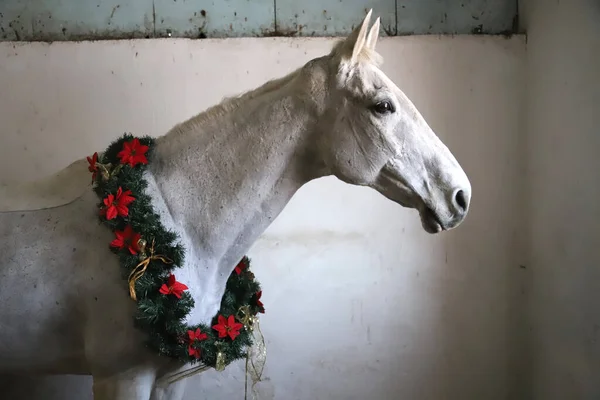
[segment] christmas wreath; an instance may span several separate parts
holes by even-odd
[[[253,343],[253,325],[257,320],[257,313],[265,313],[261,299],[262,290],[250,270],[250,261],[245,255],[229,276],[218,313],[214,316],[211,326],[201,324],[189,326],[183,322],[195,303],[184,282],[179,282],[172,271],[183,264],[185,252],[176,233],[166,230],[151,205],[150,198],[145,192],[147,184],[143,177],[143,172],[151,160],[154,141],[151,137],[138,138],[127,133],[111,144],[101,156],[96,153],[87,158],[92,176],[93,189],[100,199],[98,204],[100,221],[114,233],[115,238],[109,245],[114,254],[118,255],[124,279],[128,282],[130,297],[137,302],[137,312],[134,318],[135,325],[147,335],[147,345],[162,355],[188,363],[199,363],[220,370],[233,361],[247,356],[246,351]]]

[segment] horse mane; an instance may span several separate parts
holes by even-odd
[[[223,98],[221,102],[210,107],[185,121],[175,125],[169,133],[176,134],[191,131],[209,121],[234,111],[246,102],[262,95],[279,89],[287,84],[299,75],[304,67],[303,66],[282,77],[270,80],[256,88],[240,94]],[[383,57],[375,51],[365,47],[364,46],[359,55],[359,61],[372,64],[378,67],[383,63]],[[330,56],[342,58],[348,51],[346,40],[340,40],[333,46]]]
[[[246,102],[264,94],[277,90],[291,81],[298,75],[302,68],[300,68],[282,77],[270,80],[258,87],[240,94],[223,98],[221,102],[208,108],[185,121],[174,126],[169,133],[177,134],[189,131],[209,121],[234,111]]]

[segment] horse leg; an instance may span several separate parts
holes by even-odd
[[[182,400],[185,393],[186,381],[185,379],[170,384],[167,386],[155,386],[153,390],[151,395],[150,400]]]
[[[149,400],[153,388],[156,375],[155,370],[146,370],[132,371],[116,375],[108,376],[93,376],[93,388],[94,400]]]

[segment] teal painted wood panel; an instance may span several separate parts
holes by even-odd
[[[497,0],[398,0],[397,5],[397,35],[422,34],[494,34],[507,33],[513,31],[513,24],[517,23],[516,19],[518,12],[517,1]],[[519,27],[514,26],[514,34]]]
[[[274,0],[155,0],[156,26],[158,36],[192,37],[192,38],[215,37],[265,36],[273,33],[275,26]]]
[[[191,38],[257,36],[346,36],[371,7],[375,16],[382,17],[382,35],[436,34],[468,34],[472,33],[503,34],[517,32],[518,0],[282,0],[0,0],[0,40],[15,40],[19,41],[40,40],[47,41],[62,40],[173,37],[187,37]]]
[[[103,39],[130,37],[151,37],[154,31],[153,10],[153,0],[1,0],[0,1],[0,39],[5,40],[71,40],[105,38]]]
[[[395,1],[385,0],[323,0],[310,2],[290,0],[276,0],[276,16],[277,30],[283,34],[303,36],[345,36],[361,23],[369,9],[373,9],[373,19],[380,17],[382,26],[381,35],[394,35],[396,30],[396,6]]]

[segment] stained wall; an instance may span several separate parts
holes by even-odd
[[[513,285],[524,272],[521,247],[523,152],[522,116],[525,81],[525,42],[523,37],[458,36],[454,37],[383,37],[378,48],[385,58],[384,71],[406,92],[463,166],[473,185],[472,210],[461,228],[435,237],[423,232],[415,211],[404,209],[369,189],[348,186],[333,178],[323,178],[305,186],[250,251],[256,275],[264,287],[263,299],[267,310],[261,321],[268,347],[266,380],[257,386],[262,399],[409,399],[413,400],[472,399],[501,400],[509,397],[519,358],[515,353],[513,324],[522,306]],[[0,120],[2,124],[0,155],[0,180],[39,178],[103,147],[125,131],[156,136],[226,96],[243,91],[289,72],[310,59],[328,52],[333,42],[327,38],[234,38],[201,40],[173,39],[43,43],[0,43]],[[91,399],[90,379],[82,377],[64,377],[45,380],[4,380],[4,394],[14,399]],[[186,399],[241,399],[243,388],[243,364],[236,364],[223,373],[211,371],[191,380]]]

